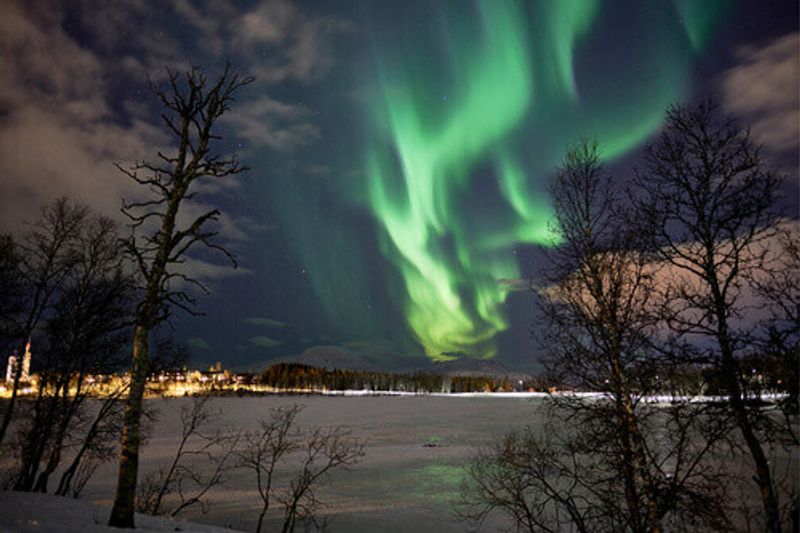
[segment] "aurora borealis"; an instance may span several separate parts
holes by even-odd
[[[603,48],[604,33],[594,31],[603,9],[599,2],[579,0],[554,2],[462,2],[442,5],[427,23],[416,25],[414,39],[372,36],[372,66],[363,73],[368,96],[362,110],[367,130],[363,149],[357,152],[364,162],[352,196],[358,198],[353,207],[366,210],[374,221],[381,254],[401,280],[400,311],[412,335],[432,360],[443,360],[460,354],[489,359],[496,354],[495,336],[509,326],[501,305],[521,273],[512,249],[516,245],[554,245],[546,183],[567,146],[582,136],[601,139],[605,156],[611,160],[638,146],[657,129],[664,107],[684,97],[694,54],[709,32],[719,5],[706,1],[708,12],[682,2],[660,5],[639,17],[638,26],[630,29],[642,48],[620,53],[601,70],[588,66],[584,52]],[[673,9],[681,13],[681,19],[669,16]],[[310,254],[321,248],[310,242]]]
[[[400,371],[430,368],[431,362],[466,357],[535,372],[539,347],[530,338],[538,317],[527,283],[541,272],[547,250],[557,245],[547,189],[568,146],[582,139],[596,139],[609,167],[624,184],[640,160],[641,150],[660,129],[666,106],[711,96],[750,125],[776,164],[797,174],[798,6],[795,0],[257,0],[29,2],[5,0],[0,19],[0,222],[12,233],[46,201],[65,194],[117,219],[119,199],[132,191],[112,165],[159,153],[166,138],[159,123],[159,102],[148,89],[147,76],[163,82],[165,67],[183,69],[196,64],[212,75],[225,62],[255,77],[220,122],[220,152],[237,155],[252,170],[227,184],[198,191],[189,210],[220,208],[219,239],[240,259],[237,271],[213,254],[198,254],[187,268],[212,290],[199,298],[206,317],[175,316],[173,337],[188,346],[194,361],[258,370],[270,361],[289,360]]]

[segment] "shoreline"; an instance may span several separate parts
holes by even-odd
[[[466,398],[523,399],[572,398],[590,400],[612,399],[609,394],[598,392],[563,391],[547,392],[417,392],[362,389],[334,390],[302,390],[298,389],[268,390],[227,389],[219,390],[197,391],[180,395],[162,394],[147,395],[147,399],[201,396],[208,395],[227,397],[235,396],[239,397],[288,396],[372,397],[402,397],[406,398],[417,397]],[[639,401],[658,404],[689,403],[720,403],[728,401],[728,397],[723,395],[681,395],[655,394],[635,398]],[[767,393],[759,396],[752,395],[747,398],[748,401],[760,401],[766,403],[771,403],[788,398],[789,393]]]

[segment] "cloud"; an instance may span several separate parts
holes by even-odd
[[[264,336],[254,336],[249,338],[248,338],[247,342],[252,346],[263,348],[273,348],[282,345],[284,342],[277,340]]]
[[[333,345],[316,345],[306,349],[301,353],[280,359],[283,361],[319,367],[364,370],[373,370],[378,369],[383,361],[379,358],[365,350],[361,350],[357,347]]]
[[[311,120],[311,112],[299,106],[282,103],[267,96],[263,96],[240,104],[230,112],[224,116],[223,120],[232,126],[238,136],[256,147],[265,146],[278,151],[284,151],[308,144],[320,138],[319,128]]]
[[[237,43],[243,49],[259,59],[252,72],[262,81],[272,84],[290,80],[305,82],[312,82],[325,75],[334,63],[332,51],[334,37],[356,31],[351,21],[301,12],[296,6],[287,0],[269,0],[261,2],[256,8],[244,14],[234,24],[233,28],[237,37]]]
[[[224,1],[206,1],[202,7],[188,0],[171,0],[170,4],[177,15],[189,26],[197,36],[197,44],[203,49],[216,57],[220,57],[225,53],[226,47],[225,37],[223,31],[224,20],[237,15],[234,7],[231,3]]]
[[[779,38],[762,47],[746,47],[738,51],[739,64],[725,73],[722,80],[722,89],[726,108],[750,122],[754,138],[774,154],[790,154],[795,165],[800,141],[800,33],[796,32]]]
[[[209,350],[210,346],[208,342],[204,339],[200,337],[190,337],[186,342],[189,348],[194,350],[205,351]]]
[[[163,144],[165,137],[158,128],[136,118],[123,123],[112,112],[107,99],[106,71],[98,57],[80,46],[61,29],[61,15],[54,9],[22,8],[14,2],[6,2],[0,20],[0,181],[0,221],[6,229],[19,229],[20,220],[34,218],[41,203],[61,195],[68,195],[93,207],[106,215],[117,215],[120,197],[134,188],[111,164],[116,160],[139,157],[152,152]]]
[[[360,340],[335,344],[320,344],[311,346],[299,353],[279,358],[272,362],[288,362],[320,367],[376,371],[412,371],[417,370],[420,364],[427,365],[428,361],[425,357],[414,358],[397,351],[391,344],[385,342]]]
[[[190,258],[173,270],[206,284],[219,279],[252,274],[251,270],[241,267],[235,268],[229,263],[215,263],[201,259],[194,258]]]
[[[509,291],[529,291],[531,288],[531,280],[524,279],[504,278],[497,279],[497,283],[505,288]]]
[[[737,272],[726,287],[726,299],[730,306],[729,325],[734,328],[753,333],[758,331],[759,323],[776,310],[776,302],[769,299],[756,287],[795,279],[800,273],[796,261],[788,252],[787,239],[797,245],[800,241],[800,221],[787,219],[772,221],[765,234],[735,254],[731,240],[717,241],[715,258],[718,279],[727,280],[735,267]],[[707,283],[697,275],[697,264],[705,261],[706,249],[703,243],[695,241],[679,244],[673,262],[655,261],[639,265],[632,256],[630,263],[621,258],[613,267],[626,269],[631,274],[621,280],[621,297],[638,310],[656,316],[664,312],[686,323],[703,324],[694,331],[707,327],[713,328],[714,320],[703,307],[710,305],[711,297]],[[581,307],[584,313],[595,314],[597,301],[590,293],[583,276],[578,272],[562,286],[550,285],[538,288],[540,296],[556,301],[563,300]],[[793,304],[797,297],[788,287],[797,286],[792,283],[786,283],[786,299]],[[663,333],[670,331],[664,322],[658,324],[657,330]],[[645,288],[651,288],[654,292],[649,294]],[[603,277],[611,275],[604,270]]]
[[[284,329],[287,325],[286,323],[281,321],[268,318],[258,317],[247,317],[242,320],[243,323],[248,325],[264,327],[274,329]]]
[[[203,15],[199,10],[195,10],[196,17],[191,17],[183,3],[178,0],[164,3],[165,9],[156,10],[151,3],[144,0],[122,0],[112,3],[102,0],[85,0],[74,5],[67,4],[71,9],[71,22],[77,25],[89,47],[105,60],[113,60],[114,66],[128,75],[141,76],[147,72],[156,80],[165,79],[165,67],[180,70],[184,70],[192,65],[182,39],[167,28],[171,18],[165,8],[170,8],[179,18],[183,26],[189,26],[198,43],[210,44],[219,41],[209,30],[215,23],[214,17],[206,16],[206,25],[198,25]]]

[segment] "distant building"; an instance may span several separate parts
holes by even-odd
[[[30,338],[26,344],[25,351],[22,362],[21,373],[19,377],[21,382],[28,382],[30,379],[30,366],[32,353],[31,350],[31,341]],[[6,382],[13,382],[17,374],[20,370],[18,356],[16,353],[9,356],[6,371]]]
[[[30,378],[30,366],[32,353],[31,352],[31,342],[30,337],[26,344],[22,367],[22,374],[20,378],[22,382],[23,381],[27,382]]]
[[[18,365],[17,360],[17,356],[15,354],[8,356],[5,382],[10,383],[14,381],[15,373],[16,375]]]

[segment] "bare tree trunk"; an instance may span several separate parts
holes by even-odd
[[[613,357],[612,376],[616,383],[617,413],[621,427],[621,442],[623,450],[623,461],[622,470],[625,483],[625,490],[626,502],[631,518],[631,526],[634,531],[649,531],[653,533],[658,533],[660,529],[652,481],[643,448],[642,438],[637,421],[632,398],[628,391],[628,387],[624,382],[624,376],[618,357]],[[640,507],[639,478],[643,489],[647,513],[647,522],[643,521]]]
[[[625,487],[625,494],[626,502],[630,518],[630,525],[633,531],[642,531],[642,521],[639,504],[639,498],[635,476],[634,456],[632,450],[632,446],[630,442],[630,436],[626,428],[621,430],[621,442],[623,449],[622,457],[623,463],[622,468]]]
[[[56,400],[61,390],[61,384],[56,382],[53,397],[44,397],[45,380],[44,379],[32,411],[34,414],[32,418],[30,431],[25,435],[22,447],[20,473],[14,485],[14,490],[27,492],[32,490],[40,464],[46,448],[51,439],[52,426],[54,425],[57,411]]]
[[[141,439],[140,430],[140,422],[142,411],[142,403],[149,362],[148,349],[148,341],[149,333],[148,329],[141,325],[137,325],[134,336],[133,351],[133,364],[131,374],[131,380],[124,418],[124,427],[122,435],[120,458],[120,465],[115,500],[109,522],[112,527],[131,528],[135,527],[134,520],[135,500],[138,472],[139,448]]]
[[[74,416],[85,398],[80,392],[80,385],[77,385],[76,391],[74,396],[70,397],[69,384],[67,384],[66,388],[63,392],[64,396],[63,400],[68,405],[60,409],[62,418],[59,422],[59,427],[55,437],[51,445],[51,451],[44,469],[39,474],[36,482],[33,488],[34,492],[46,493],[49,479],[60,463],[64,445],[64,441]],[[81,380],[84,378],[80,377],[77,379]]]
[[[282,529],[282,533],[289,533],[294,531],[297,512],[297,504],[295,500],[290,507],[285,511],[286,518],[283,525]]]
[[[268,509],[268,505],[265,505],[259,515],[259,516],[256,529],[256,533],[261,533],[264,518],[266,513]]]
[[[72,481],[84,457],[92,446],[100,431],[101,425],[110,414],[114,405],[121,393],[120,389],[111,394],[109,398],[105,399],[96,416],[88,430],[81,447],[76,454],[71,463],[63,473],[58,486],[54,494],[62,496],[66,496],[71,487]],[[116,439],[116,434],[113,438]]]
[[[133,257],[144,282],[144,292],[136,316],[130,389],[124,420],[117,491],[109,526],[134,528],[134,518],[142,404],[148,369],[148,338],[151,330],[168,317],[171,306],[177,307],[193,314],[196,297],[174,284],[184,284],[206,293],[209,289],[199,281],[183,273],[169,269],[184,262],[186,253],[196,245],[200,244],[222,253],[236,266],[233,256],[213,240],[218,231],[206,227],[207,223],[217,221],[220,213],[216,208],[206,212],[181,229],[176,224],[181,202],[191,197],[190,187],[195,180],[203,178],[222,178],[243,172],[246,168],[233,157],[224,158],[214,153],[211,147],[212,141],[220,138],[213,132],[216,120],[226,112],[236,90],[254,79],[230,73],[228,64],[215,84],[208,86],[206,76],[196,68],[185,74],[185,87],[181,87],[180,75],[170,72],[168,90],[152,87],[162,104],[164,125],[177,144],[173,157],[158,152],[158,163],[140,163],[129,169],[116,167],[137,184],[148,187],[152,198],[148,200],[123,203],[122,211],[131,221],[132,234],[125,242],[126,249]],[[136,231],[146,222],[160,220],[160,231],[137,236]]]
[[[719,323],[717,334],[722,360],[721,366],[728,393],[730,405],[737,425],[747,446],[755,465],[756,471],[755,480],[759,488],[759,492],[767,519],[766,523],[767,531],[771,533],[781,533],[779,504],[766,455],[750,420],[739,380],[739,366],[733,355],[728,334],[727,323],[724,307],[722,297],[718,296],[717,312]],[[712,285],[715,295],[719,291]]]

